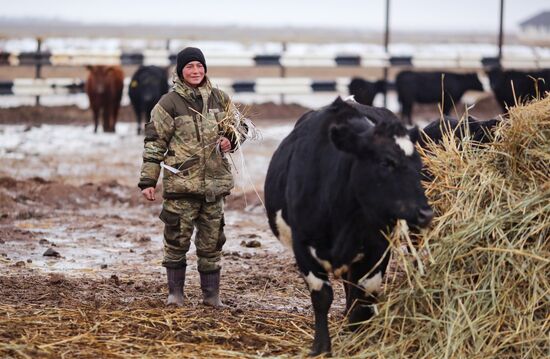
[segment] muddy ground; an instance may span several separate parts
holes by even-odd
[[[262,202],[262,186],[269,159],[280,140],[290,131],[294,122],[305,109],[300,106],[283,106],[265,104],[250,109],[261,137],[245,144],[242,150],[232,155],[237,186],[226,202],[226,242],[222,263],[222,298],[228,307],[218,311],[202,306],[194,247],[190,250],[184,309],[165,308],[163,303],[167,294],[165,274],[160,264],[162,259],[162,225],[158,217],[162,200],[150,203],[142,199],[137,186],[143,139],[136,135],[136,127],[128,108],[124,109],[115,134],[93,133],[89,112],[72,107],[0,109],[0,357],[80,357],[161,356],[220,357],[298,355],[305,354],[313,332],[309,294],[297,271],[291,254],[273,237],[268,227]],[[148,323],[158,316],[170,316],[178,324],[168,330],[178,343],[170,352],[163,348],[147,353],[138,347],[116,350],[108,345],[98,346],[100,334],[88,331],[70,315],[98,317],[98,323],[111,323],[116,313],[140,313]],[[127,336],[134,344],[148,340],[164,343],[165,334],[154,331],[142,335],[135,322],[125,323],[122,319],[114,336]],[[342,318],[344,303],[342,286],[336,285],[331,317],[334,323]],[[214,338],[204,334],[221,327],[233,330],[245,327],[237,334],[220,334]],[[292,330],[277,330],[289,324],[293,324]],[[94,339],[84,343],[83,332]],[[35,319],[47,314],[49,322]],[[274,345],[273,336],[281,340]],[[284,350],[279,343],[288,343]]]
[[[202,306],[194,247],[190,251],[185,293],[185,308],[164,308],[167,292],[164,269],[160,265],[162,258],[162,225],[158,217],[162,200],[151,203],[143,200],[137,186],[143,139],[136,135],[136,125],[130,121],[119,121],[116,134],[94,133],[87,112],[74,108],[21,108],[0,111],[0,231],[0,357],[58,357],[65,353],[69,356],[127,356],[128,350],[117,351],[103,347],[100,351],[91,343],[54,344],[81,334],[84,329],[70,318],[67,311],[78,310],[110,323],[109,317],[119,312],[147,312],[146,316],[175,316],[186,335],[178,336],[176,328],[169,330],[185,348],[171,354],[161,350],[148,354],[134,348],[136,356],[177,356],[187,351],[196,352],[225,348],[253,355],[280,355],[279,345],[268,345],[275,330],[271,326],[280,321],[295,320],[298,334],[284,333],[282,338],[310,340],[311,322],[309,294],[296,269],[291,254],[279,244],[269,231],[261,200],[263,181],[269,158],[275,147],[292,126],[300,107],[278,108],[270,103],[254,109],[270,111],[278,120],[257,120],[261,138],[246,144],[241,151],[231,155],[235,165],[237,186],[226,202],[226,233],[228,240],[224,248],[221,290],[223,301],[229,306],[221,312]],[[222,335],[215,340],[205,336],[213,327],[222,326],[236,329],[253,321],[253,332],[247,329],[238,335]],[[44,319],[35,319],[37,313],[56,313],[51,322],[40,324]],[[343,292],[335,303],[335,316],[342,316]],[[295,345],[284,352],[293,355],[305,350],[308,345]],[[119,336],[133,330],[122,325]],[[52,338],[46,327],[57,328]],[[218,353],[205,356],[222,357],[227,355]],[[183,329],[192,322],[194,330]],[[158,337],[150,333],[141,338]]]

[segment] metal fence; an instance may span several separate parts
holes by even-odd
[[[238,93],[269,94],[309,94],[323,92],[346,93],[350,77],[335,78],[331,80],[321,80],[303,77],[286,77],[286,68],[359,68],[387,69],[391,68],[436,69],[446,70],[459,69],[478,71],[493,66],[501,66],[505,68],[532,69],[550,67],[550,51],[525,51],[517,53],[502,54],[501,59],[497,56],[485,56],[481,53],[471,52],[456,52],[452,53],[423,51],[409,55],[396,55],[386,52],[358,53],[326,54],[305,53],[299,54],[285,51],[285,45],[279,53],[257,53],[250,51],[213,51],[208,53],[208,67],[280,67],[279,77],[257,78],[253,80],[243,80],[236,78],[218,78],[214,80],[221,89],[231,94]],[[84,92],[84,80],[77,78],[41,78],[42,66],[128,65],[150,65],[167,66],[174,65],[176,61],[176,54],[167,49],[145,49],[141,51],[127,52],[120,50],[52,50],[42,51],[42,40],[38,38],[36,51],[28,52],[0,52],[0,66],[35,66],[35,78],[23,78],[10,81],[0,81],[0,95],[14,95],[37,96],[37,104],[41,95],[63,95]]]

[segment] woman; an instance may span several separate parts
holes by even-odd
[[[167,304],[182,306],[186,268],[186,254],[189,250],[191,237],[196,227],[195,243],[204,304],[216,307],[223,306],[219,296],[221,250],[225,242],[223,205],[225,197],[233,187],[233,179],[229,162],[224,154],[237,149],[247,131],[247,125],[240,123],[240,118],[228,95],[213,86],[206,75],[207,67],[202,50],[188,46],[177,55],[176,75],[174,79],[173,91],[164,95],[153,109],[150,122],[145,125],[145,141],[139,186],[145,199],[155,201],[155,188],[162,166],[163,170],[163,208],[159,218],[164,222],[164,258],[162,264],[166,268],[169,292]]]

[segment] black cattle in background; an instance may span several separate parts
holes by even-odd
[[[418,142],[421,147],[426,148],[430,140],[437,144],[442,141],[444,133],[452,133],[455,138],[462,139],[467,135],[469,136],[470,140],[481,143],[487,143],[492,141],[495,128],[500,121],[497,119],[479,120],[469,115],[464,121],[448,116],[444,116],[444,117],[430,123],[422,129],[423,134]]]
[[[372,106],[375,96],[379,93],[384,93],[386,88],[385,81],[383,80],[379,80],[374,82],[368,81],[358,77],[354,77],[348,86],[349,94],[354,96],[355,101],[364,105]]]
[[[422,133],[418,142],[422,148],[427,149],[430,143],[438,144],[442,142],[444,134],[451,134],[456,140],[461,140],[468,136],[470,140],[479,143],[488,143],[492,141],[494,137],[494,131],[501,120],[497,119],[479,120],[469,115],[465,120],[460,120],[445,115],[444,117],[430,123],[421,130]],[[427,181],[433,181],[434,177],[426,166],[422,170],[423,179]]]
[[[443,114],[448,115],[454,104],[459,102],[465,92],[469,90],[483,91],[483,87],[476,73],[471,73],[461,74],[446,72],[424,72],[402,71],[396,77],[395,83],[399,101],[401,105],[401,114],[402,120],[409,124],[413,124],[411,116],[414,103],[442,103]],[[442,93],[442,84],[444,91]]]
[[[345,278],[346,310],[351,327],[355,328],[374,314],[371,305],[375,303],[389,259],[388,243],[383,233],[394,226],[398,219],[404,219],[412,226],[426,227],[434,215],[420,182],[421,160],[414,146],[419,133],[416,127],[409,131],[392,112],[386,109],[367,106],[338,98],[330,105],[303,115],[297,122],[293,130],[281,143],[273,155],[266,176],[264,192],[269,225],[277,238],[292,248],[299,269],[309,288],[315,317],[315,335],[311,355],[331,352],[331,341],[328,330],[327,315],[333,299],[333,293],[328,273]]]
[[[168,86],[167,69],[155,66],[140,66],[132,77],[129,87],[129,95],[133,109],[136,115],[137,125],[137,133],[140,134],[143,126],[141,125],[143,114],[145,117],[145,123],[150,122],[150,115],[153,108],[160,99],[168,90]]]
[[[516,105],[515,97],[522,101],[537,97],[537,90],[541,98],[543,97],[545,92],[550,90],[550,69],[545,69],[537,71],[529,71],[503,70],[499,68],[492,68],[487,73],[489,79],[491,88],[495,96],[503,111],[506,111],[506,106],[510,107]]]

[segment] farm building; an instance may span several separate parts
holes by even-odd
[[[527,42],[532,42],[540,44],[546,43],[546,44],[550,43],[550,10],[539,13],[524,21],[519,24],[520,30],[519,37],[523,40]]]

